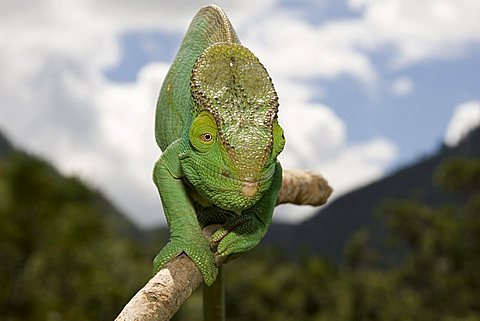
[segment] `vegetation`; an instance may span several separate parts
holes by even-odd
[[[480,320],[480,176],[480,158],[456,158],[442,164],[435,173],[435,184],[464,201],[432,207],[417,200],[387,200],[379,210],[378,221],[388,226],[388,232],[383,236],[385,248],[372,247],[370,232],[363,230],[354,235],[345,249],[342,263],[336,264],[306,253],[296,262],[274,249],[260,249],[226,265],[227,319],[232,321],[249,320],[339,320],[371,321],[380,320],[456,320]],[[151,271],[151,259],[160,244],[140,244],[113,223],[112,215],[96,193],[75,178],[63,178],[44,162],[21,153],[12,152],[0,165],[0,320],[112,320],[128,300],[149,278]],[[197,291],[175,316],[175,320],[201,320],[201,296]]]
[[[113,319],[123,305],[151,274],[150,260],[133,241],[119,236],[106,218],[105,207],[99,205],[99,196],[75,178],[63,178],[42,161],[20,153],[12,153],[7,160],[0,163],[0,320],[104,320]]]

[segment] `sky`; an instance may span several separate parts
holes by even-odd
[[[453,147],[471,129],[480,124],[480,0],[340,0],[302,1],[285,0],[227,1],[214,2],[225,10],[244,45],[257,56],[269,72],[279,96],[280,106],[279,118],[287,139],[286,147],[280,158],[284,168],[302,168],[316,171],[324,175],[335,190],[335,197],[389,174],[402,166],[434,152],[442,143]],[[102,192],[142,228],[165,223],[157,190],[151,179],[153,165],[161,153],[155,142],[153,125],[156,100],[164,77],[193,16],[208,1],[126,0],[0,0],[0,129],[16,146],[50,161],[64,174],[78,176]],[[296,223],[309,218],[315,211],[310,207],[280,206],[274,215],[277,221]]]

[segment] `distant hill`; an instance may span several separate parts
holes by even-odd
[[[60,320],[113,320],[124,305],[151,275],[152,259],[162,242],[144,239],[146,235],[128,220],[100,193],[77,178],[62,175],[44,160],[21,151],[11,145],[6,138],[0,134],[0,259],[0,320],[45,320],[54,318]]]
[[[450,201],[462,201],[458,199],[452,199],[451,194],[447,195],[433,185],[433,174],[436,167],[443,161],[454,156],[480,157],[480,127],[473,131],[457,146],[453,148],[442,146],[437,153],[399,170],[389,176],[347,194],[333,201],[325,208],[321,210],[312,218],[299,225],[273,224],[262,245],[274,245],[279,246],[285,251],[291,254],[300,253],[306,250],[311,253],[327,257],[334,260],[339,260],[342,254],[344,246],[354,233],[365,227],[378,231],[378,221],[374,217],[377,209],[386,199],[397,199],[414,198],[429,204],[434,205]]]
[[[138,240],[143,240],[146,236],[144,232],[141,230],[129,220],[127,219],[125,215],[118,210],[113,203],[108,200],[103,194],[87,184],[80,182],[84,187],[86,189],[91,191],[95,196],[95,205],[100,213],[104,213],[104,219],[108,221],[108,223],[122,235],[132,237]],[[29,154],[19,150],[12,145],[4,135],[0,131],[0,164],[12,161],[10,156],[16,153],[40,162],[42,166],[48,169],[53,179],[57,179],[59,184],[62,184],[67,178],[62,175],[46,161],[42,160],[36,156]]]
[[[13,148],[9,141],[3,136],[1,132],[0,133],[0,160],[4,158],[13,151]]]

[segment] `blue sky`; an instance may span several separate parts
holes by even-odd
[[[395,142],[399,151],[399,155],[392,164],[393,168],[432,152],[443,142],[443,136],[453,112],[454,107],[460,102],[478,99],[480,87],[480,51],[476,48],[460,59],[434,60],[399,70],[392,70],[387,67],[383,66],[381,58],[374,59],[374,63],[379,65],[382,76],[382,82],[380,92],[370,95],[364,91],[355,82],[344,78],[328,83],[329,93],[322,101],[328,105],[335,106],[335,111],[348,125],[349,136],[352,141],[367,139],[372,136],[381,135]],[[406,77],[414,83],[410,93],[404,95],[394,94],[389,86],[399,77]]]
[[[254,52],[270,73],[280,97],[280,120],[287,135],[287,146],[280,158],[284,166],[312,169],[324,174],[339,195],[385,175],[401,166],[433,152],[444,140],[452,146],[470,128],[480,123],[480,2],[475,0],[366,0],[324,1],[258,0],[253,4],[237,1],[217,1],[229,16],[243,44]],[[65,0],[25,1],[0,4],[0,71],[0,129],[18,146],[40,155],[52,162],[64,173],[78,175],[103,191],[138,224],[149,227],[164,221],[157,193],[151,181],[151,167],[160,154],[153,137],[153,114],[159,87],[192,17],[206,1],[127,0],[83,1]],[[311,208],[281,207],[276,215],[277,220],[297,222],[314,213]]]

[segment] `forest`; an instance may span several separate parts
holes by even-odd
[[[338,261],[333,261],[305,249],[294,259],[273,244],[259,248],[225,265],[227,320],[349,320],[353,321],[416,320],[480,320],[480,165],[479,157],[456,157],[446,158],[433,172],[433,185],[461,201],[431,205],[419,199],[384,199],[372,214],[376,222],[385,227],[380,246],[371,242],[371,231],[367,228],[359,230],[350,237]],[[165,235],[153,235],[135,228],[94,188],[74,177],[64,177],[43,160],[16,150],[0,152],[0,320],[112,320],[131,297],[151,277],[151,261],[165,240]],[[198,289],[177,314],[173,320],[201,320],[201,293]]]

